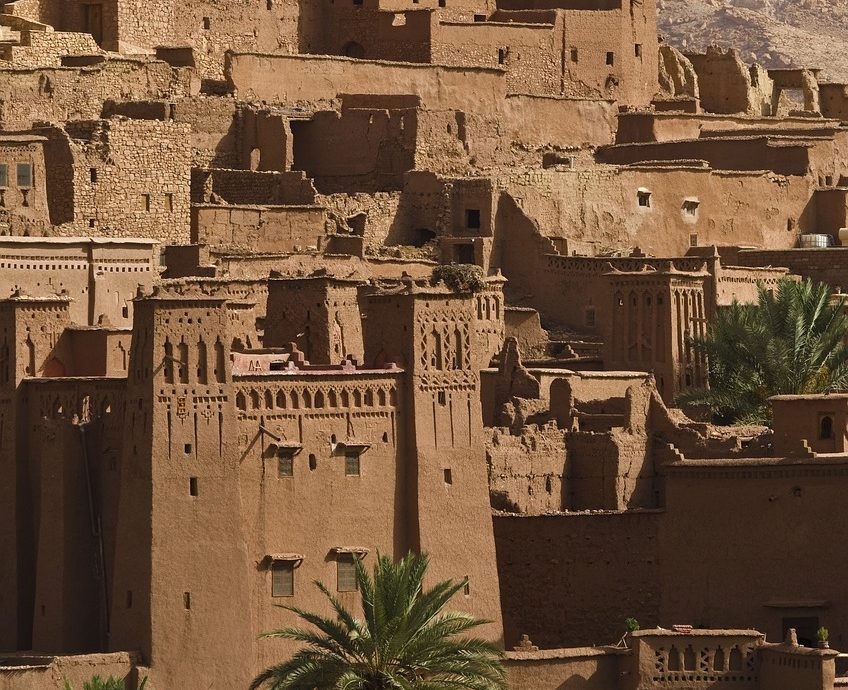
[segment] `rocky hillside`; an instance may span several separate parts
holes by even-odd
[[[658,0],[660,32],[670,44],[685,52],[702,50],[709,44],[738,48],[747,62],[757,61],[767,67],[809,66],[821,68],[823,80],[848,83],[848,0]]]

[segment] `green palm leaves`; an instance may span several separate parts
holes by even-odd
[[[462,612],[444,612],[443,608],[466,582],[443,581],[427,591],[422,585],[428,562],[427,556],[410,553],[397,563],[378,553],[372,579],[360,560],[356,561],[357,581],[364,615],[362,619],[354,618],[320,581],[315,583],[329,601],[336,615],[333,619],[292,607],[286,607],[316,629],[288,628],[267,633],[262,636],[292,639],[305,645],[292,659],[267,669],[254,679],[250,689],[288,690],[503,690],[507,687],[499,649],[485,640],[464,635],[485,622]]]
[[[768,398],[773,395],[817,393],[848,390],[848,348],[845,343],[848,326],[844,301],[835,298],[827,285],[804,281],[781,280],[774,294],[760,286],[757,305],[741,305],[735,302],[729,308],[719,311],[705,338],[692,344],[708,356],[710,388],[689,391],[679,396],[678,403],[708,406],[719,423],[770,423],[771,413]]]

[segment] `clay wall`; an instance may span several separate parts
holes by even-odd
[[[295,121],[290,123],[293,137],[293,170],[304,170],[307,176],[313,179],[316,189],[323,194],[338,192],[365,192],[399,190],[403,185],[403,174],[415,166],[416,134],[416,122],[415,111],[384,111],[347,109],[340,115],[334,112],[318,112],[308,121]]]
[[[423,107],[435,109],[456,109],[466,111],[494,110],[506,95],[503,70],[466,67],[450,67],[393,63],[366,60],[356,61],[340,57],[247,53],[229,52],[226,57],[226,73],[228,82],[240,99],[292,104],[319,104],[331,102],[340,95],[348,93],[390,95],[419,95]],[[286,79],[276,79],[274,74],[286,74]]]
[[[818,535],[827,534],[829,539],[840,540],[843,527],[838,515],[846,474],[844,459],[814,459],[803,460],[691,461],[666,466],[666,512],[659,535],[661,559],[657,583],[663,593],[661,614],[664,621],[686,621],[697,626],[716,627],[742,621],[766,633],[769,639],[782,639],[787,619],[812,618],[801,637],[815,644],[814,631],[821,624],[829,629],[831,645],[839,649],[848,639],[848,611],[836,585],[846,577],[841,559],[822,558]],[[754,538],[758,535],[780,535],[776,538]],[[816,564],[813,568],[795,567],[804,563]]]
[[[292,252],[313,247],[321,250],[326,244],[326,209],[315,205],[299,205],[270,207],[262,206],[243,206],[195,204],[192,208],[191,241],[229,250],[249,250],[259,252]]]
[[[114,502],[117,486],[117,459],[120,453],[122,422],[118,414],[123,402],[124,381],[120,379],[107,380],[73,379],[55,380],[31,379],[24,382],[23,397],[28,432],[25,442],[32,492],[32,504],[39,512],[34,535],[34,605],[30,613],[33,623],[33,648],[62,650],[73,653],[101,650],[105,644],[105,606],[109,583],[97,576],[107,567],[102,558],[112,558],[115,543]],[[94,525],[103,524],[102,539],[98,539]],[[89,487],[98,498],[96,503],[89,502]],[[87,422],[84,431],[75,421]]]
[[[667,161],[702,160],[707,162],[711,168],[721,170],[769,170],[781,175],[807,175],[811,166],[811,154],[808,146],[782,144],[778,147],[769,138],[720,139],[716,137],[698,140],[619,145],[601,149],[598,153],[598,162],[625,165],[655,161]]]
[[[153,263],[153,242],[141,240],[114,241],[83,238],[1,238],[0,243],[0,291],[4,298],[18,288],[35,297],[45,297],[66,291],[71,298],[70,313],[72,322],[81,325],[95,325],[102,314],[112,325],[132,325],[132,300],[139,285],[151,286],[156,274]]]
[[[265,347],[283,347],[295,341],[306,359],[313,364],[337,365],[350,354],[359,361],[363,361],[364,351],[357,282],[316,278],[312,279],[269,280],[268,316],[266,320]]]
[[[637,246],[650,255],[679,256],[695,242],[699,245],[722,244],[722,238],[732,236],[741,244],[786,249],[795,245],[798,233],[815,231],[817,216],[810,180],[802,178],[777,178],[773,176],[718,172],[694,168],[644,168],[628,169],[599,169],[588,171],[545,171],[496,179],[496,183],[503,191],[497,206],[495,239],[490,269],[500,267],[509,281],[506,289],[513,295],[534,295],[544,318],[591,306],[587,300],[559,299],[563,295],[572,295],[573,286],[558,287],[556,251],[547,237],[587,242],[596,251]],[[650,191],[650,207],[639,206],[639,189]],[[581,200],[574,205],[561,203],[562,199]],[[578,323],[585,329],[584,316],[581,312]],[[691,213],[687,201],[697,201]],[[764,264],[786,266],[785,261]],[[544,279],[544,290],[535,282]]]
[[[549,649],[530,652],[507,652],[505,663],[509,686],[514,690],[565,690],[569,683],[574,684],[582,690],[608,690],[619,687],[619,655],[612,650],[591,648],[572,648],[570,649]]]
[[[565,432],[553,426],[540,428],[533,426],[523,428],[519,436],[510,435],[507,429],[488,429],[486,440],[486,458],[489,470],[489,485],[493,508],[517,513],[536,515],[564,510],[568,504],[565,494],[567,482]]]
[[[715,307],[729,306],[735,301],[742,303],[756,303],[758,299],[758,284],[762,284],[767,289],[774,289],[779,281],[787,277],[786,270],[779,268],[757,268],[729,266],[721,266],[716,272],[714,283],[716,292],[715,299]]]
[[[4,655],[5,664],[0,666],[0,690],[63,690],[66,680],[73,688],[80,687],[95,675],[105,678],[112,676],[132,682],[139,677],[145,677],[144,670],[139,668],[141,661],[136,654],[127,652],[117,652],[108,654],[95,654],[74,656],[46,657],[22,654]]]
[[[658,534],[662,513],[648,511],[623,513],[566,514],[532,517],[494,515],[494,524],[505,631],[505,644],[508,649],[519,642],[520,635],[528,633],[534,644],[546,649],[574,645],[614,644],[622,636],[624,618],[636,617],[644,627],[653,624],[660,617],[660,588],[657,582],[661,567]]]
[[[560,148],[581,147],[588,145],[598,146],[612,143],[617,124],[616,106],[610,101],[590,99],[572,99],[512,94],[507,97],[504,106],[504,120],[509,127],[509,137],[514,141],[538,148],[549,148],[553,144]]]
[[[834,118],[843,121],[848,120],[848,91],[845,84],[831,84],[823,83],[819,85],[821,114],[827,118]]]
[[[778,457],[792,455],[807,455],[807,448],[815,453],[844,453],[848,439],[848,398],[842,394],[801,396],[783,395],[771,398],[774,426],[774,454]]]
[[[393,258],[369,257],[367,261],[355,256],[347,255],[308,254],[292,255],[270,253],[250,255],[213,253],[214,260],[222,272],[234,278],[238,278],[267,276],[270,270],[278,270],[284,275],[297,275],[308,274],[319,269],[325,269],[332,274],[341,275],[353,274],[365,278],[381,278],[399,280],[405,272],[415,279],[428,279],[432,272],[436,262],[421,260],[408,260]]]
[[[339,1],[325,10],[325,22],[318,47],[313,43],[307,52],[316,54],[337,55],[358,58],[418,63],[440,62],[433,58],[431,43],[438,27],[437,14],[429,9],[402,7],[405,11],[389,12],[356,5],[348,1]]]
[[[249,577],[251,624],[253,633],[297,624],[295,615],[275,605],[283,603],[330,614],[326,600],[312,584],[315,579],[323,581],[345,605],[356,611],[359,595],[356,591],[338,591],[337,561],[345,557],[345,549],[364,549],[365,564],[372,565],[376,550],[399,558],[408,548],[402,504],[409,466],[404,459],[403,391],[400,373],[370,372],[248,376],[235,379],[238,448],[242,468],[240,481],[243,504],[253,507],[243,513],[249,561],[260,564]],[[293,597],[272,597],[269,554],[289,554],[302,556],[295,564]],[[255,668],[273,664],[296,647],[295,643],[267,639],[256,644]],[[279,476],[276,452],[287,443],[299,448],[293,460],[292,476]],[[346,447],[362,448],[358,476],[346,474]],[[356,520],[327,520],[328,515],[360,515]],[[283,440],[278,441],[258,428],[260,424]]]

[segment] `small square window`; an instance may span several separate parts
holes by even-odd
[[[206,30],[210,30],[211,28],[211,19],[208,17],[203,17],[203,29]]]
[[[446,7],[446,0],[438,0],[438,6],[442,8]]]
[[[691,217],[697,216],[698,211],[700,203],[696,200],[686,199],[683,204],[683,210],[686,215]]]
[[[354,559],[352,554],[339,554],[337,561],[337,590],[340,592],[351,592],[357,590],[356,571]]]
[[[606,55],[606,64],[609,66],[613,66],[615,63],[615,57],[614,52],[607,52]]]
[[[578,49],[576,48],[571,48],[570,51],[570,56],[571,62],[576,63],[579,61],[579,56]]]
[[[689,246],[692,247],[697,247],[698,245],[699,239],[698,234],[694,233],[692,233],[689,237]]]
[[[345,474],[348,476],[360,476],[361,466],[360,453],[357,451],[348,451],[345,456]]]
[[[277,461],[278,477],[282,478],[287,477],[293,477],[293,460],[294,456],[292,452],[286,449],[279,451]]]
[[[187,455],[192,453],[192,444],[184,444],[184,453]]]
[[[294,562],[290,561],[274,561],[271,566],[272,589],[271,593],[272,597],[289,597],[294,596]]]
[[[479,229],[481,226],[481,214],[479,209],[466,209],[466,228],[471,229]]]
[[[645,190],[641,190],[637,192],[638,203],[640,207],[647,208],[651,208],[651,192]]]
[[[32,165],[29,163],[18,163],[16,171],[17,173],[17,187],[31,187],[33,184],[33,180]]]
[[[475,14],[473,18],[475,22],[479,23],[481,22],[485,22],[488,16],[480,14]]]
[[[89,219],[88,224],[89,228],[95,228],[96,226],[96,222],[94,218],[90,218],[92,219]]]
[[[439,405],[444,406],[447,404],[446,393],[445,391],[438,391],[437,396],[437,400]]]

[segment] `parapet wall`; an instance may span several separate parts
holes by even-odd
[[[295,104],[310,104],[327,103],[345,94],[419,95],[422,106],[434,109],[453,108],[468,111],[495,110],[506,94],[505,72],[498,69],[444,66],[357,60],[341,57],[227,52],[225,59],[225,70],[228,83],[239,99]]]

